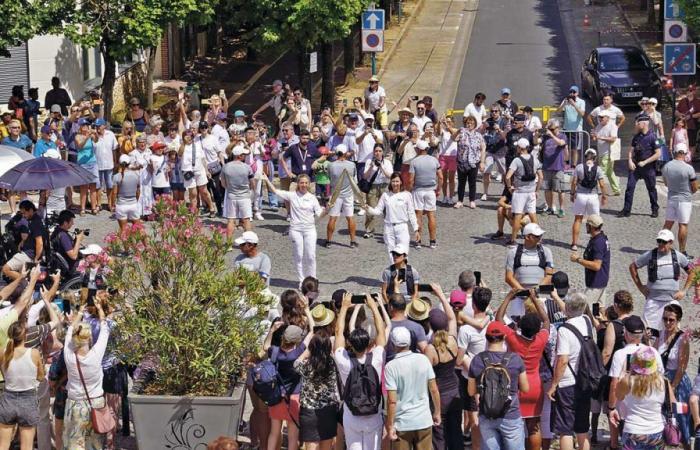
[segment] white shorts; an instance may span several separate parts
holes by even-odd
[[[536,213],[536,192],[513,192],[512,197],[511,206],[512,204],[512,213],[515,214]]]
[[[185,189],[191,189],[197,187],[204,186],[208,184],[208,179],[206,175],[206,171],[202,170],[194,170],[194,177],[190,178],[189,180],[185,180],[183,176],[184,185]]]
[[[692,211],[692,202],[683,202],[675,200],[669,200],[667,204],[665,220],[670,221],[676,222],[680,224],[687,224],[689,223]]]
[[[252,202],[250,198],[230,198],[227,194],[224,199],[222,214],[224,218],[231,219],[248,219],[252,218]]]
[[[484,173],[491,174],[495,170],[503,175],[506,173],[506,160],[505,156],[498,156],[498,154],[490,153],[486,153],[485,162],[485,169]]]
[[[338,197],[329,212],[329,216],[334,217],[344,216],[345,217],[352,217],[354,214],[354,194],[349,197]]]
[[[6,264],[11,271],[16,272],[20,272],[25,264],[33,262],[33,259],[29,257],[26,253],[22,252],[17,252]]]
[[[138,220],[140,217],[140,208],[138,202],[124,204],[117,201],[115,208],[115,216],[117,220]]]
[[[433,189],[423,189],[414,191],[412,195],[416,211],[435,211],[437,203],[436,194]]]
[[[598,195],[595,193],[577,193],[573,205],[573,214],[576,216],[581,216],[600,215],[600,205]]]

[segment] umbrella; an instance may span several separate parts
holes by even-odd
[[[43,190],[51,190],[63,187],[84,185],[95,182],[93,174],[85,169],[74,163],[58,159],[42,157],[22,162],[13,167],[0,177],[0,187],[16,191]]]
[[[24,161],[34,159],[33,155],[27,151],[6,145],[0,145],[0,176],[18,164]]]

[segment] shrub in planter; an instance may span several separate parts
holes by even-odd
[[[106,239],[110,255],[127,254],[111,260],[108,284],[119,291],[113,302],[117,308],[115,345],[117,353],[124,362],[135,365],[150,365],[154,370],[154,377],[145,385],[144,394],[183,396],[226,396],[243,373],[245,358],[258,347],[261,323],[268,308],[269,299],[261,293],[265,285],[258,275],[244,269],[234,270],[226,264],[225,256],[231,244],[222,227],[204,225],[201,220],[189,213],[185,205],[163,198],[153,206],[157,219],[153,225],[132,225],[121,235],[111,234]]]

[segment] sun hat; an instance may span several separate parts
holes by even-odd
[[[673,148],[673,153],[688,153],[688,147],[686,143],[682,142],[676,144],[674,150]]]
[[[650,375],[658,371],[656,357],[656,353],[650,346],[643,346],[633,354],[631,360],[630,369],[633,374],[642,375]]]
[[[83,255],[97,255],[102,254],[103,250],[101,246],[97,244],[90,244],[80,251]]]
[[[412,110],[409,108],[405,107],[401,109],[398,112],[399,115],[403,113],[407,113],[408,114],[412,117],[414,116],[414,114]]]
[[[424,301],[419,299],[417,299],[410,302],[407,306],[406,310],[407,316],[414,320],[419,321],[424,320],[428,318],[430,313],[430,305]]]
[[[528,148],[530,145],[530,141],[527,139],[525,138],[521,138],[516,141],[516,146],[520,148]]]
[[[119,163],[120,165],[124,164],[128,165],[130,162],[130,158],[128,155],[124,154],[119,157]]]
[[[391,341],[394,346],[402,348],[408,347],[411,343],[411,335],[409,330],[405,327],[398,327],[392,329],[390,336]]]
[[[328,325],[334,321],[335,317],[334,312],[325,307],[323,304],[319,303],[311,311],[311,315],[313,318],[315,327],[320,327]]]
[[[379,82],[379,78],[375,75],[373,75],[369,80],[369,82]]]
[[[61,157],[60,153],[57,149],[53,148],[49,148],[43,155],[43,157],[55,159],[61,159]]]
[[[418,140],[416,144],[415,145],[416,148],[420,150],[426,150],[429,146],[428,142],[424,140]]]

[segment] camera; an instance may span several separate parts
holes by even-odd
[[[492,118],[488,118],[486,121],[487,126],[491,129],[495,127],[496,121]]]
[[[81,233],[82,232],[87,238],[90,234],[90,229],[80,229],[76,228],[74,232],[75,232],[76,235]]]
[[[381,165],[381,161],[379,160],[374,160],[374,164],[376,167],[380,167]]]
[[[571,100],[575,100],[576,99],[576,95],[570,93],[567,97],[567,99]]]

